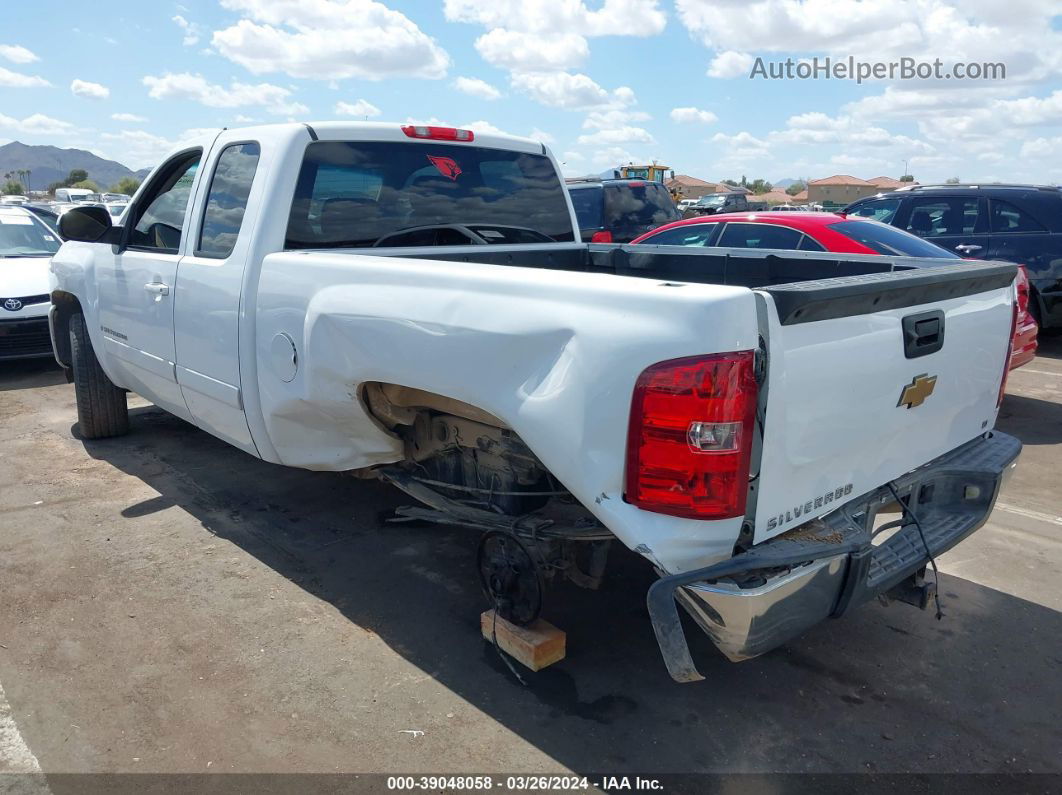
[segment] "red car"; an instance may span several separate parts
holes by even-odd
[[[772,249],[951,259],[961,259],[958,255],[919,237],[891,226],[868,219],[823,212],[752,213],[744,212],[690,218],[661,226],[633,240],[632,244],[676,245],[685,246]],[[1010,370],[1033,360],[1037,347],[1037,324],[1028,310],[1029,284],[1024,266],[1019,266],[1018,287],[1018,316],[1013,341]]]

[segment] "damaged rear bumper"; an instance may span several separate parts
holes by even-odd
[[[779,645],[829,616],[838,617],[852,607],[897,587],[922,570],[928,561],[927,546],[934,557],[946,551],[986,523],[1003,481],[1015,465],[1022,443],[1007,434],[991,432],[893,481],[892,485],[909,509],[898,531],[879,545],[872,542],[877,514],[897,507],[888,485],[857,497],[825,517],[759,545],[745,553],[702,569],[661,578],[650,588],[647,599],[652,622],[668,671],[677,682],[703,679],[691,659],[675,601],[679,601],[725,655],[734,661],[754,657]],[[923,534],[909,516],[917,516]]]

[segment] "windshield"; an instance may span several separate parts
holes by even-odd
[[[569,242],[575,239],[565,191],[550,159],[542,155],[443,143],[349,142],[319,142],[308,145],[299,176],[288,223],[286,248],[367,247],[399,230],[458,225],[491,228],[496,234],[481,236],[489,243],[504,243],[529,231],[536,240]],[[524,232],[503,233],[505,227]]]
[[[0,257],[51,257],[58,249],[60,244],[54,233],[42,223],[29,215],[0,212]]]
[[[726,196],[723,194],[712,194],[714,195],[703,196],[698,202],[699,205],[704,206],[713,206],[711,207],[721,206],[725,201]]]
[[[828,225],[829,228],[869,248],[880,254],[940,258],[962,259],[958,255],[919,237],[887,225],[871,221],[844,221]]]

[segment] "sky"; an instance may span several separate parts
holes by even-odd
[[[83,148],[136,169],[154,165],[184,137],[202,129],[279,121],[341,119],[433,122],[537,138],[550,146],[568,175],[594,173],[625,162],[659,162],[704,180],[814,178],[843,173],[865,178],[911,173],[921,182],[946,180],[1062,182],[1062,0],[456,0],[110,0],[105,4],[55,0],[47,3],[4,3],[0,18],[0,140]],[[749,76],[756,65],[827,58],[870,63],[941,59],[945,73],[963,64],[1003,63],[1007,76],[990,79],[889,79],[769,79]]]

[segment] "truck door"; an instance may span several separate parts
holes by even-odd
[[[225,141],[239,134],[235,132],[219,136],[202,168],[204,190],[198,191],[193,212],[192,236],[178,267],[174,312],[177,381],[195,424],[253,455],[259,455],[248,429],[240,386],[239,363],[239,322],[243,277],[251,252],[251,236],[261,196],[252,201],[252,193],[261,194],[262,180],[256,179],[261,153],[260,143],[244,139]]]
[[[100,324],[108,362],[121,373],[121,379],[134,391],[184,419],[191,419],[176,379],[173,310],[173,294],[184,231],[187,227],[193,184],[203,152],[202,148],[193,148],[176,155],[154,173],[149,184],[138,195],[127,216],[122,244],[114,254],[110,247],[100,246],[96,256]]]

